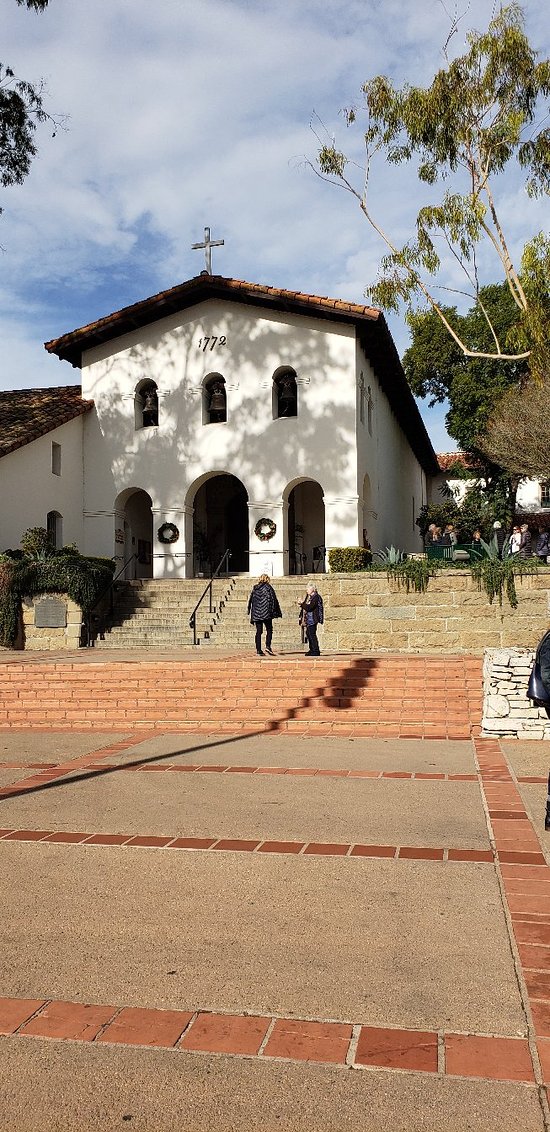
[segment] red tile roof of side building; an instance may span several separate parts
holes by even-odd
[[[457,452],[437,453],[437,459],[440,470],[445,472],[453,468],[458,465],[467,470],[471,470],[474,473],[480,469],[473,458],[464,452],[456,451]]]
[[[74,386],[6,391],[0,391],[0,457],[4,456],[90,410],[93,406],[93,401],[83,399],[80,385]]]

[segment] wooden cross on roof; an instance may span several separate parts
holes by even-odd
[[[191,250],[204,249],[205,251],[206,272],[211,275],[212,273],[212,256],[211,249],[215,246],[224,246],[224,240],[211,240],[209,227],[205,227],[204,232],[204,242],[200,243],[194,243]]]

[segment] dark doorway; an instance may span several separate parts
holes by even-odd
[[[323,491],[317,482],[308,480],[300,482],[290,492],[288,498],[288,522],[289,570],[290,574],[303,574],[309,572],[325,572],[325,520]]]
[[[193,534],[194,556],[194,572],[207,574],[217,567],[226,549],[230,549],[229,573],[249,572],[249,538],[248,495],[241,481],[232,475],[220,474],[210,478],[197,491],[194,502]]]

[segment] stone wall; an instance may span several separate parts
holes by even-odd
[[[80,607],[66,595],[41,594],[32,598],[28,597],[23,600],[22,607],[23,631],[23,649],[31,651],[46,651],[79,648],[82,625],[82,613]],[[52,603],[52,611],[60,616],[40,616],[40,611],[44,612],[45,606],[48,613],[47,603]],[[45,620],[64,622],[55,626],[51,625],[40,627],[36,621]],[[39,612],[37,617],[37,607]]]
[[[502,607],[495,600],[491,605],[485,592],[480,590],[468,571],[449,570],[430,579],[426,593],[407,592],[386,577],[386,573],[329,574],[316,579],[325,604],[325,623],[322,648],[359,652],[388,651],[453,653],[470,652],[481,655],[485,649],[514,647],[534,648],[550,624],[550,569],[516,579],[519,606],[513,610],[504,596]]]
[[[513,739],[550,739],[550,722],[545,709],[536,707],[526,696],[527,686],[535,655],[535,649],[511,649],[487,650],[484,660],[483,677],[484,695],[482,729],[483,735]]]

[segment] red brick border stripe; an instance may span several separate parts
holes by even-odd
[[[275,853],[310,856],[363,857],[437,861],[442,862],[469,861],[491,863],[495,860],[491,850],[471,848],[459,849],[428,846],[391,846],[350,843],[301,842],[267,839],[167,836],[150,835],[97,833],[23,829],[1,829],[0,834],[0,843],[13,841],[55,844],[151,848],[187,850],[191,851],[212,850],[226,852],[246,852]]]
[[[335,1065],[403,1070],[534,1084],[535,1076],[527,1039],[523,1038],[381,1028],[347,1022],[288,1018],[249,1014],[243,1015],[186,1010],[182,1011],[124,1006],[120,1007],[53,1000],[0,998],[0,1034],[12,1038],[20,1036],[174,1049],[197,1052],[324,1063]],[[547,1051],[542,1049],[543,1076],[546,1081],[550,1067]],[[438,1059],[438,1049],[444,1042],[445,1066]]]
[[[93,752],[93,761],[84,762],[84,757],[74,762],[61,764],[47,763],[36,763],[22,764],[14,762],[0,762],[0,770],[35,770],[39,773],[1,790],[0,795],[6,790],[20,789],[32,782],[33,786],[49,777],[57,777],[81,769],[98,773],[108,770],[139,773],[143,772],[243,774],[304,776],[309,777],[341,777],[357,779],[368,779],[463,782],[478,782],[478,776],[474,773],[436,773],[381,770],[363,770],[340,768],[318,768],[246,766],[211,764],[164,764],[144,763],[140,765],[97,762],[98,752]],[[547,779],[530,778],[517,781],[542,782]],[[119,748],[123,749],[136,744],[134,740]],[[105,755],[111,754],[113,749],[109,748]]]
[[[480,771],[481,787],[496,848],[504,903],[507,907],[510,934],[514,936],[521,967],[520,985],[527,1015],[531,1017],[530,1030],[534,1032],[544,1083],[550,1086],[550,869],[542,852],[539,839],[526,811],[516,783],[499,741],[475,739],[475,749]],[[449,1052],[450,1064],[474,1065],[481,1050],[472,1039],[469,1053],[457,1041]],[[498,1051],[494,1046],[489,1058]]]

